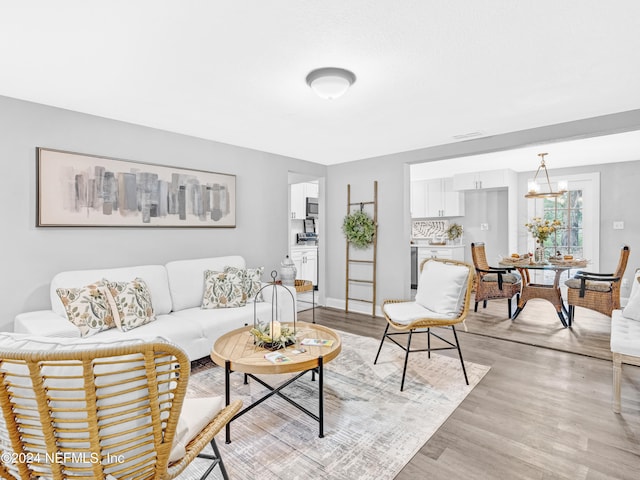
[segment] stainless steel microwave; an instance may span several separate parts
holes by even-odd
[[[313,197],[307,197],[306,200],[306,217],[311,218],[317,218],[318,216],[318,199]]]

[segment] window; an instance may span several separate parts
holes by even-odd
[[[577,258],[584,258],[583,240],[584,236],[582,190],[571,190],[560,197],[553,199],[544,199],[543,204],[543,218],[550,220],[558,219],[562,222],[562,226],[556,229],[555,233],[546,240],[543,245],[545,249],[545,256],[549,257],[554,255],[558,252],[563,255],[570,254]]]

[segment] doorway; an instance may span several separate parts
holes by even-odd
[[[289,172],[289,207],[288,236],[289,242],[288,249],[289,255],[296,268],[296,280],[311,282],[313,291],[297,291],[298,305],[298,311],[306,310],[323,302],[322,284],[324,268],[324,245],[322,241],[323,211],[323,178],[308,175]]]

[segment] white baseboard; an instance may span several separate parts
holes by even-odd
[[[367,315],[371,315],[372,311],[372,307],[369,303],[350,300],[349,303],[349,311],[352,312],[359,313]],[[330,298],[326,298],[326,306],[331,308],[335,308],[341,310],[345,310],[345,306],[346,302],[344,299]],[[379,305],[376,305],[375,316],[380,317],[384,316]]]

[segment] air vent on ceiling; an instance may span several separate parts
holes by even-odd
[[[463,134],[454,135],[453,138],[457,140],[459,140],[477,137],[485,135],[482,133],[484,132],[477,131]]]

